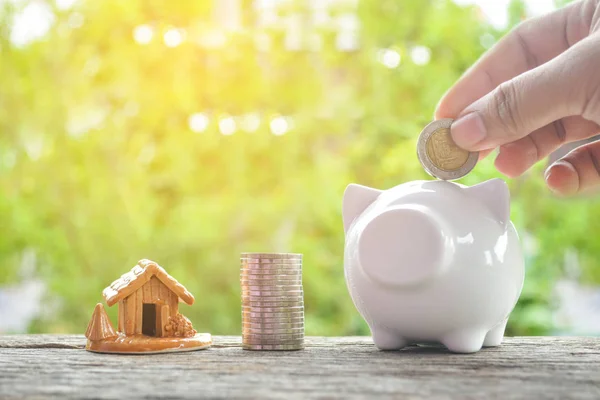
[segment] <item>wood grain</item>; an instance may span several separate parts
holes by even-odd
[[[118,331],[120,332],[124,332],[125,330],[125,314],[126,306],[123,300],[118,301]]]
[[[85,339],[82,335],[65,336],[49,335],[0,336],[0,399],[47,398],[47,397],[120,399],[131,398],[362,398],[385,397],[423,399],[600,399],[600,338],[540,337],[507,338],[502,346],[483,350],[471,355],[452,354],[442,349],[429,347],[413,347],[394,352],[377,351],[369,337],[324,338],[308,336],[306,350],[293,352],[254,352],[241,350],[239,337],[216,336],[211,349],[188,353],[138,356],[107,355],[90,353],[83,350]]]
[[[134,294],[130,297],[136,305],[134,322],[134,326],[135,334],[142,334],[143,320],[143,287],[134,292]]]

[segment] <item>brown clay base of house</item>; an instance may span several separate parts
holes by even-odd
[[[212,338],[210,334],[206,333],[199,333],[192,337],[167,337],[160,338],[141,335],[126,336],[118,332],[118,336],[96,341],[87,340],[86,350],[93,352],[104,353],[129,354],[149,354],[192,351],[206,349],[212,345]]]

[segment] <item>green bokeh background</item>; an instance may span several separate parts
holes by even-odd
[[[343,2],[327,10],[331,19],[354,12],[360,21],[359,48],[345,53],[337,49],[335,25],[310,26],[307,2],[290,0],[277,9],[280,20],[294,14],[303,21],[303,41],[319,36],[322,48],[287,51],[284,29],[256,25],[257,12],[250,1],[241,1],[241,30],[225,31],[215,20],[215,1],[177,2],[138,0],[79,1],[69,10],[59,10],[51,1],[55,22],[44,37],[21,48],[9,42],[11,17],[29,3],[1,2],[0,20],[0,287],[18,282],[24,253],[36,254],[36,274],[49,285],[43,313],[30,324],[29,332],[82,332],[103,289],[142,258],[155,259],[196,296],[196,304],[180,308],[199,330],[219,334],[240,333],[239,253],[246,251],[287,251],[303,253],[307,335],[362,335],[370,332],[351,302],[343,279],[343,234],[340,210],[343,191],[350,181],[383,189],[408,181],[428,178],[417,161],[415,147],[418,132],[430,121],[439,98],[491,43],[506,33],[490,27],[475,6],[461,7],[448,0],[428,1],[359,1],[357,6]],[[522,177],[509,180],[512,198],[512,218],[523,239],[528,258],[524,291],[507,327],[509,336],[552,333],[552,286],[563,274],[564,252],[574,248],[581,260],[581,282],[600,284],[600,243],[594,234],[600,220],[600,205],[592,199],[559,200],[550,194],[543,183],[543,162]],[[259,128],[252,134],[239,129],[230,137],[219,133],[218,119],[255,113],[262,119]],[[471,185],[499,175],[490,156],[460,183]],[[186,30],[185,42],[175,48],[166,47],[161,36],[172,25]],[[277,115],[289,116],[294,123],[284,136],[272,135],[268,122]],[[156,34],[147,45],[136,44],[132,32],[140,24],[150,24]],[[390,49],[402,55],[398,68],[387,68],[377,59],[379,49]],[[199,111],[211,118],[205,132],[192,132],[188,118]],[[409,57],[412,47],[426,46],[432,55],[426,65],[417,65]],[[524,5],[514,0],[510,6],[510,28],[526,17]],[[223,46],[207,47],[198,41],[212,32],[226,39]],[[267,50],[255,44],[266,38],[271,42]],[[115,322],[115,307],[107,310]]]

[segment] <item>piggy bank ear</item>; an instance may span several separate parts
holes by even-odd
[[[363,270],[370,278],[384,285],[399,286],[415,285],[435,277],[449,265],[452,254],[452,242],[439,218],[431,213],[429,209],[416,205],[403,205],[389,209],[376,217],[366,226],[359,239],[358,250],[358,257]]]
[[[507,184],[501,179],[495,178],[471,187],[468,187],[464,189],[469,195],[477,198],[488,207],[495,219],[504,227],[510,222],[510,193]]]
[[[373,202],[374,202],[381,193],[381,191],[379,190],[356,184],[349,184],[345,190],[343,198],[342,211],[344,230],[346,234],[352,222]]]

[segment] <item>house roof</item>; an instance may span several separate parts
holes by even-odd
[[[182,285],[177,280],[172,277],[160,266],[156,262],[142,258],[132,270],[126,273],[116,280],[108,287],[104,289],[103,295],[109,307],[133,293],[147,282],[154,276],[155,276],[182,300],[189,305],[193,304],[194,298],[192,294]]]

